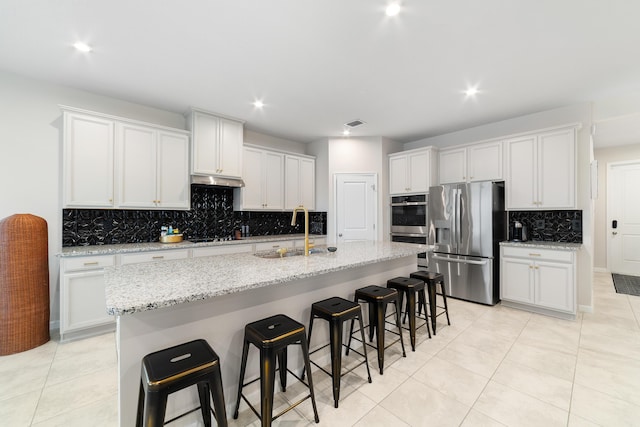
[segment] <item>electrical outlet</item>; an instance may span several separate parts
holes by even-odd
[[[535,223],[535,228],[538,229],[544,229],[545,227],[545,221],[543,220],[536,220]]]
[[[581,225],[581,220],[580,220],[575,219],[571,221],[571,229],[574,231],[580,231],[581,229],[582,223]]]

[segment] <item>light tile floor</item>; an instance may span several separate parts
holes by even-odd
[[[609,274],[595,273],[594,278],[594,313],[581,313],[576,321],[566,321],[499,306],[489,307],[450,299],[451,326],[447,326],[443,316],[439,317],[439,333],[429,341],[421,330],[416,352],[407,351],[407,358],[401,358],[396,345],[387,350],[387,363],[384,376],[379,376],[373,351],[370,351],[373,383],[366,383],[363,367],[344,377],[339,409],[333,409],[330,378],[317,370],[314,375],[321,426],[625,426],[640,425],[640,297],[616,294]],[[0,358],[0,425],[45,427],[58,426],[117,426],[116,360],[114,334],[63,344],[53,341],[30,351]],[[313,426],[311,405],[306,402],[275,421],[274,426]],[[231,426],[260,425],[244,403],[239,420],[230,420]],[[277,404],[284,405],[305,390],[292,383],[284,397],[278,397]],[[196,413],[171,424],[178,426],[199,426],[201,422]]]

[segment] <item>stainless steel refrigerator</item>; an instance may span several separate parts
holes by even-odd
[[[504,183],[487,181],[464,184],[449,184],[431,187],[429,191],[429,244],[434,245],[434,251],[429,253],[428,270],[444,274],[447,293],[453,297],[494,306],[499,300],[499,242],[505,239],[505,222]]]

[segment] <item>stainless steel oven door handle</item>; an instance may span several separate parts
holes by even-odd
[[[400,203],[391,203],[390,206],[395,207],[417,206],[427,206],[427,203],[425,202],[404,202]]]
[[[393,232],[395,233],[390,233],[391,237],[397,236],[400,237],[424,237],[426,240],[427,236],[426,234],[410,233],[397,233]]]
[[[440,257],[436,255],[435,255],[431,258],[435,260],[440,260],[450,262],[465,264],[480,265],[486,265],[488,262],[488,260],[478,261],[467,260],[461,259],[457,259],[444,257]]]

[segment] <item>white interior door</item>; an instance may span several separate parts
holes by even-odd
[[[336,242],[340,242],[364,240],[376,240],[377,201],[376,182],[376,174],[336,174]]]
[[[608,164],[607,183],[608,204],[607,208],[608,246],[608,264],[611,272],[630,275],[640,276],[640,198],[638,198],[638,183],[640,183],[640,160],[629,162]]]

